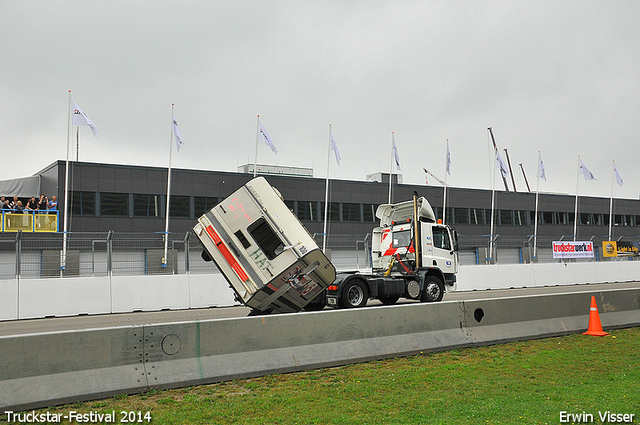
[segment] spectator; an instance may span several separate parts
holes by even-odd
[[[48,200],[46,196],[43,194],[41,194],[38,204],[37,210],[42,211],[46,211],[47,209],[48,204]]]
[[[19,197],[15,196],[14,195],[13,200],[10,204],[11,208],[14,209],[17,207],[18,202],[18,198]]]
[[[56,196],[53,196],[51,201],[49,201],[48,205],[48,209],[51,211],[57,211],[57,208],[58,204]]]
[[[27,213],[37,210],[38,206],[38,202],[37,202],[35,197],[30,197],[32,198],[28,201],[27,202],[25,207],[24,208],[24,209]]]
[[[1,208],[4,210],[11,210],[10,202],[7,198],[6,201],[4,197],[2,197],[3,202]]]
[[[16,205],[12,208],[18,213],[23,211],[24,209],[24,208],[21,201],[19,200],[17,200]]]

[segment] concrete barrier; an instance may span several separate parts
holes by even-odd
[[[190,308],[201,308],[230,306],[239,304],[234,299],[234,294],[228,283],[222,274],[189,274]]]
[[[0,337],[0,351],[4,354],[0,367],[0,409],[16,411],[79,400],[93,399],[121,393],[133,393],[155,388],[169,388],[344,364],[446,349],[583,332],[588,328],[590,297],[595,294],[604,329],[640,325],[640,289],[597,291],[589,292],[448,302],[412,304],[267,316],[103,329],[84,331]]]
[[[595,287],[593,292],[582,292],[547,295],[468,301],[464,302],[465,326],[471,341],[474,345],[479,345],[568,334],[586,331],[589,323],[589,311],[591,296],[596,297],[603,328],[613,328],[640,324],[640,289],[599,291]]]
[[[55,316],[65,316],[173,309],[203,308],[214,306],[220,307],[237,305],[233,292],[221,274],[179,274],[171,275],[116,276],[7,280],[0,281],[0,321]],[[467,291],[567,285],[590,283],[626,282],[640,279],[640,261],[615,261],[611,262],[590,262],[462,266],[458,275],[457,291]]]
[[[9,337],[0,337],[0,351],[4,354],[0,366],[0,411],[26,409],[114,395],[141,391],[148,387],[144,365],[143,327],[120,327],[118,328],[28,335]]]
[[[5,320],[14,320],[18,319],[18,283],[17,279],[8,279],[6,280],[0,280],[0,302],[0,321]]]
[[[92,278],[24,279],[19,280],[19,319],[88,314],[106,314],[111,312],[110,299],[110,282],[108,277],[96,277]]]
[[[112,312],[153,311],[175,309],[189,309],[190,296],[188,274],[180,275],[156,275],[134,276],[111,276],[111,282]]]

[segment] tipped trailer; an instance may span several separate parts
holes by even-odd
[[[445,291],[455,291],[458,268],[458,253],[457,234],[454,228],[436,223],[435,215],[427,200],[414,194],[413,200],[396,204],[379,205],[376,213],[381,225],[373,229],[372,256],[372,274],[349,272],[336,274],[335,268],[297,217],[288,209],[279,192],[261,176],[250,181],[198,219],[193,230],[203,245],[202,258],[207,261],[213,260],[234,291],[238,302],[252,308],[252,314],[287,313],[307,309],[312,310],[326,307],[349,308],[365,306],[369,299],[375,298],[386,304],[394,304],[400,297],[427,302],[441,301]]]

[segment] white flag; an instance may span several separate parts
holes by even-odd
[[[543,161],[540,155],[539,156],[539,162],[538,173],[537,177],[540,178],[544,179],[547,182],[545,169]]]
[[[447,139],[446,161],[446,172],[449,176],[450,174],[451,157],[450,153],[448,141]]]
[[[173,118],[172,123],[173,133],[174,133],[178,152],[180,149],[183,145],[184,144],[182,139],[180,133],[177,121],[175,116],[175,112],[173,112]]]
[[[340,155],[337,145],[333,136],[333,134],[331,134],[331,150],[334,152],[336,160],[338,165],[340,165],[341,156]]]
[[[617,184],[622,187],[624,183],[623,180],[620,175],[617,169],[614,164],[614,170],[616,178]]]
[[[258,119],[259,127],[259,133],[262,137],[265,142],[276,155],[277,155],[278,152],[276,148],[268,134]]]
[[[593,180],[597,180],[593,174],[588,169],[580,159],[580,166],[579,164],[580,172],[584,177],[586,181]]]
[[[505,179],[509,174],[509,171],[507,167],[501,157],[497,149],[495,150],[496,156],[496,166],[499,168],[502,175]]]
[[[72,125],[82,125],[89,126],[91,130],[95,137],[97,137],[98,129],[89,118],[77,105],[73,100],[72,102],[74,110],[72,116]]]
[[[401,171],[401,169],[399,157],[397,147],[395,143],[395,140],[393,140],[393,153],[397,168],[398,171]]]

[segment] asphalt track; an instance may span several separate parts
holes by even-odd
[[[0,337],[5,336],[62,331],[85,330],[124,326],[138,326],[154,324],[165,324],[245,317],[249,314],[250,309],[242,306],[232,307],[128,313],[100,315],[44,318],[0,322]],[[446,293],[442,302],[517,297],[532,295],[585,292],[591,292],[618,289],[640,289],[640,282],[626,282],[622,283],[593,284],[494,290]],[[372,299],[365,308],[374,308],[382,304]],[[400,300],[397,304],[418,302],[407,300]],[[590,306],[584,306],[587,313]]]

